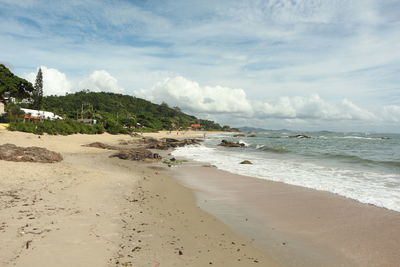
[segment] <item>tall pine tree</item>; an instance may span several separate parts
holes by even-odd
[[[41,68],[39,68],[36,78],[34,86],[34,90],[32,95],[33,101],[33,107],[36,109],[40,110],[42,107],[43,89],[43,76]]]

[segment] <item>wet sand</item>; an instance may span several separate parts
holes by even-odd
[[[212,167],[205,167],[200,163],[190,163],[175,169],[176,175],[183,184],[191,188],[197,193],[199,206],[217,217],[238,232],[254,239],[256,244],[273,255],[274,259],[284,266],[398,266],[400,259],[400,213],[362,203],[330,193],[281,183],[232,174]]]

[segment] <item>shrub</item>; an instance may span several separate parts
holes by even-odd
[[[87,125],[76,121],[71,119],[67,119],[65,120],[56,120],[52,121],[48,120],[40,121],[19,121],[10,123],[8,129],[12,131],[16,131],[27,132],[42,135],[40,134],[46,133],[52,135],[67,135],[80,133],[85,134],[100,134],[105,132],[103,125]]]

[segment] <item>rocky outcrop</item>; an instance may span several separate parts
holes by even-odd
[[[151,152],[150,150],[143,148],[124,148],[108,145],[100,142],[96,142],[83,146],[89,147],[93,147],[103,149],[114,150],[118,150],[118,152],[110,156],[110,158],[115,157],[125,160],[132,160],[136,161],[149,160],[159,160],[162,158],[159,154]]]
[[[245,144],[237,142],[234,142],[226,140],[222,140],[220,144],[219,145],[219,146],[230,147],[244,147],[245,145]]]
[[[63,160],[62,155],[56,152],[51,151],[45,148],[37,147],[19,147],[13,144],[5,144],[0,146],[0,160],[12,161],[19,162],[29,162],[50,163],[59,162]]]
[[[116,153],[110,156],[110,158],[116,157],[120,159],[127,160],[139,161],[148,160],[161,160],[161,156],[159,154],[151,152],[151,151],[146,149],[140,148],[134,148],[136,149],[123,150]]]
[[[248,160],[243,160],[245,161],[240,162],[240,164],[254,164],[252,162]]]
[[[148,149],[152,149],[167,150],[172,148],[181,147],[188,145],[198,144],[202,141],[201,140],[195,139],[187,139],[179,140],[171,138],[164,138],[159,140],[155,139],[150,141],[145,141],[145,143],[149,143],[145,146]]]
[[[252,134],[253,135],[249,135],[246,137],[258,137],[256,135]]]
[[[312,138],[310,136],[302,135],[295,135],[293,136],[289,136],[289,138],[296,138],[300,139],[305,138]]]
[[[243,134],[237,134],[233,135],[233,137],[245,137],[245,135]]]

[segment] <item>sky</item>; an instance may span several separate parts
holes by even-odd
[[[50,1],[42,0],[0,0],[0,62],[11,68],[13,72],[33,82],[40,66],[44,75],[44,95],[62,95],[82,90],[117,92],[144,98],[157,103],[165,102],[196,116],[232,126],[249,126],[273,129],[353,131],[372,132],[400,132],[400,0],[253,0],[242,1],[230,0],[115,0],[111,1],[89,0]]]

